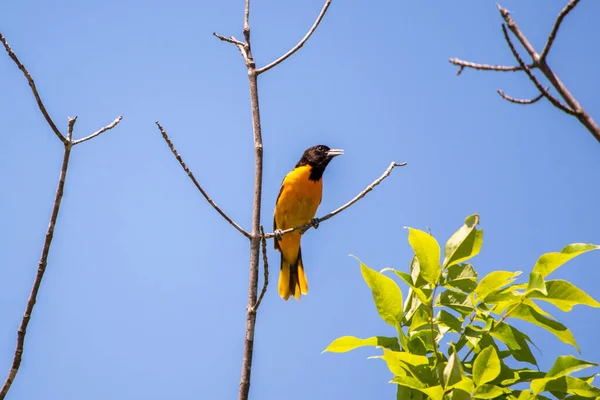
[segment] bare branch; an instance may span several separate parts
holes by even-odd
[[[250,239],[251,235],[247,232],[227,215],[208,195],[200,185],[196,179],[193,174],[177,151],[165,130],[157,120],[155,125],[157,125],[164,139],[172,152],[184,170],[188,175],[196,187],[211,206],[228,222],[241,233],[246,237]]]
[[[67,140],[69,144],[70,142],[72,146],[73,143],[72,142],[73,131],[75,123],[77,119],[77,116],[73,117],[68,117],[68,127]]]
[[[266,242],[264,228],[262,225],[260,226],[261,236],[262,254],[264,270],[264,280],[262,288],[258,299],[252,309],[253,312],[256,313],[259,307],[266,292],[269,281],[268,280],[268,273],[269,275],[268,266],[268,262]]]
[[[544,93],[540,93],[537,97],[530,99],[518,99],[510,96],[504,93],[502,90],[498,89],[497,92],[502,98],[510,102],[523,105],[528,105],[533,104],[540,100],[543,96],[544,98]],[[546,87],[546,91],[550,90]]]
[[[122,120],[123,116],[118,116],[112,123],[102,128],[86,137],[73,141],[73,145],[76,145],[82,143],[91,139],[117,126],[121,120]]]
[[[512,72],[521,71],[524,69],[520,66],[514,66],[494,65],[482,64],[466,61],[456,58],[450,58],[449,62],[460,67],[459,72],[457,72],[457,75],[461,75],[460,74],[464,68],[467,68],[479,70],[499,71],[506,72]],[[535,65],[530,65],[529,68],[535,68]]]
[[[531,57],[534,62],[534,64],[539,65],[540,56],[539,56],[531,44],[520,30],[518,26],[515,21],[511,18],[510,14],[507,9],[502,8],[501,6],[497,4],[499,10],[501,15],[505,21],[511,31],[519,41],[526,50]],[[505,30],[505,27],[502,29]],[[511,43],[508,44],[512,45]]]
[[[239,46],[246,46],[246,44],[238,40],[231,36],[232,37],[226,37],[215,32],[214,31],[213,35],[222,41],[223,41],[234,44],[234,45]]]
[[[326,0],[326,1],[322,9],[315,22],[304,37],[300,41],[298,44],[282,56],[276,60],[265,66],[261,68],[256,69],[256,73],[259,74],[263,73],[269,70],[282,62],[288,58],[301,48],[308,40],[317,28],[324,16],[331,3],[332,0]]]
[[[337,209],[322,217],[316,219],[315,222],[318,224],[331,218],[349,207],[361,199],[378,185],[391,174],[392,170],[396,167],[401,167],[407,165],[407,162],[400,163],[392,162],[385,172],[351,200]],[[299,230],[306,230],[312,227],[316,224],[312,222],[307,224],[284,230],[277,232],[277,235],[284,235]],[[276,236],[276,232],[264,235],[265,238],[272,238]]]
[[[553,27],[551,32],[548,37],[547,41],[540,56],[540,60],[545,60],[555,39],[557,33],[563,20],[570,11],[578,4],[579,0],[571,0],[561,11],[558,16]]]
[[[29,72],[26,68],[20,61],[16,55],[7,42],[4,36],[0,32],[0,40],[3,44],[8,54],[22,72],[26,78],[30,86],[37,103],[38,107],[42,113],[46,120],[49,125],[55,134],[62,143],[66,143],[67,140],[59,130],[48,113],[41,99],[35,84]]]
[[[547,91],[545,89],[537,79],[531,71],[524,63],[514,46],[511,40],[507,30],[506,25],[502,24],[502,28],[505,39],[518,63],[521,65],[528,76],[543,96],[547,98],[554,106],[567,113],[567,114],[574,115],[573,111],[564,105]],[[515,23],[514,28],[520,33],[517,28]]]
[[[31,317],[41,283],[46,269],[48,257],[60,208],[63,195],[69,160],[72,147],[69,142],[65,142],[63,159],[57,188],[48,228],[46,233],[41,256],[38,265],[38,269],[22,320],[17,332],[17,341],[16,348],[14,353],[12,365],[7,377],[0,391],[0,400],[3,400],[7,394],[16,376],[20,366],[24,349],[24,343],[28,325]],[[71,132],[76,118],[69,118],[69,130]]]

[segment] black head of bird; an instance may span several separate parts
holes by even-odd
[[[335,157],[343,154],[343,150],[339,149],[331,149],[325,145],[316,145],[305,150],[300,160],[295,167],[297,167],[308,165],[312,166],[310,177],[311,180],[318,181],[322,176],[325,169],[331,160]]]

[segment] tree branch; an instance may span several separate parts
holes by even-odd
[[[207,201],[225,220],[246,237],[250,239],[251,235],[247,232],[227,215],[210,197],[207,193],[201,186],[197,180],[174,146],[167,133],[158,121],[155,122],[168,146],[173,154],[179,162],[184,171],[185,171],[196,187]]]
[[[269,275],[268,266],[268,261],[266,245],[266,241],[264,229],[262,225],[260,226],[261,236],[262,256],[263,260],[264,274],[264,280],[262,288],[258,299],[252,309],[253,312],[256,313],[259,307],[266,292],[269,281],[268,280],[268,273]]]
[[[337,209],[322,217],[316,219],[317,224],[325,221],[345,210],[365,196],[391,174],[392,170],[396,167],[401,167],[406,165],[406,162],[400,163],[392,162],[385,172],[351,200]],[[284,230],[280,232],[267,233],[263,236],[267,239],[275,237],[277,235],[284,235],[295,231],[308,229],[314,226],[313,222],[307,224]]]
[[[75,145],[82,143],[91,139],[117,126],[121,120],[122,120],[123,116],[118,116],[112,123],[102,128],[86,137],[73,141],[72,144]],[[68,139],[71,140],[71,138]]]
[[[497,93],[504,99],[510,102],[523,105],[528,105],[536,103],[538,101],[543,97],[544,97],[544,93],[540,93],[537,97],[530,99],[518,99],[510,96],[506,94],[501,90],[497,88]],[[550,89],[548,88],[547,87],[546,91]]]
[[[502,25],[504,36],[515,57],[519,62],[519,67],[492,66],[484,64],[477,64],[453,58],[448,61],[460,67],[457,76],[461,73],[464,68],[499,71],[514,71],[523,70],[532,81],[542,95],[548,99],[553,105],[568,114],[576,117],[579,121],[593,136],[600,143],[600,127],[583,108],[549,66],[546,59],[563,20],[575,7],[580,0],[571,0],[560,12],[549,35],[541,55],[537,53],[532,45],[521,31],[515,21],[511,18],[510,13],[499,5],[497,6],[506,24],[533,60],[532,64],[526,65],[521,59],[514,47],[506,31],[506,26]],[[534,68],[539,69],[562,98],[567,105],[564,105],[546,89],[539,82],[532,72]],[[529,104],[534,103],[527,100],[525,102],[515,101],[520,104]],[[506,96],[499,92],[502,97],[510,101]]]
[[[7,394],[16,376],[20,366],[24,349],[24,343],[28,325],[31,317],[41,283],[46,269],[48,257],[60,208],[63,195],[69,160],[72,147],[71,142],[66,142],[64,148],[63,159],[57,188],[51,214],[49,225],[46,233],[41,256],[38,265],[38,269],[22,320],[17,332],[17,341],[16,348],[14,353],[12,365],[7,377],[0,391],[0,400],[3,400]],[[69,118],[69,132],[72,133],[73,126],[77,118]]]
[[[237,46],[244,46],[244,48],[246,44],[238,40],[231,36],[232,37],[226,37],[215,32],[213,32],[213,36],[214,36],[223,41],[233,44]]]
[[[269,70],[282,62],[288,58],[301,48],[308,40],[317,28],[324,16],[331,3],[332,0],[326,0],[326,1],[321,11],[316,20],[305,36],[301,39],[299,43],[286,53],[282,56],[276,60],[265,66],[256,70],[256,73],[259,74],[263,73]]]
[[[48,113],[41,99],[35,84],[29,72],[26,68],[20,61],[7,42],[4,36],[0,32],[0,40],[3,44],[8,54],[22,72],[27,80],[30,86],[37,103],[38,107],[48,123],[52,130],[58,138],[63,144],[67,142],[67,140],[59,130]]]
[[[508,33],[505,25],[503,23],[502,28],[505,39],[514,56],[517,60],[519,64],[523,67],[525,72],[533,83],[543,96],[547,98],[553,105],[566,113],[574,116],[574,112],[567,107],[563,105],[560,101],[550,94],[537,79],[530,69],[526,67],[524,63],[513,44]]]
[[[524,69],[520,66],[515,66],[493,65],[475,63],[463,60],[456,58],[450,58],[448,61],[451,63],[460,67],[456,75],[461,75],[463,68],[468,68],[478,70],[500,71],[503,72],[512,72],[521,71]],[[529,68],[535,68],[535,65],[530,65]]]
[[[579,0],[571,0],[561,11],[558,16],[552,29],[549,35],[545,46],[544,47],[540,57],[541,60],[545,60],[555,39],[557,33],[563,20],[570,11],[578,4]]]

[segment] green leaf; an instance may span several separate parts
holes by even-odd
[[[514,272],[504,271],[500,270],[498,271],[494,271],[485,276],[479,283],[477,287],[474,291],[477,295],[479,299],[485,299],[487,295],[513,282],[517,276],[521,274],[521,271]]]
[[[376,336],[364,339],[351,336],[344,336],[334,340],[323,352],[328,352],[341,353],[356,349],[357,348],[365,346],[375,346],[398,351],[399,347],[397,338],[391,337]]]
[[[444,310],[440,310],[436,317],[436,322],[446,326],[452,330],[456,332],[462,332],[462,322],[457,318],[455,316]]]
[[[440,276],[441,271],[440,264],[440,247],[436,240],[432,236],[425,232],[412,228],[408,228],[409,232],[408,240],[418,260],[420,268],[420,276],[429,283],[436,284]]]
[[[529,295],[539,291],[542,295],[547,295],[547,290],[546,285],[544,279],[541,274],[536,272],[531,272],[526,292],[527,297],[532,297]]]
[[[471,293],[475,289],[477,285],[477,280],[478,274],[470,264],[454,264],[447,269],[447,276],[443,286],[448,286],[455,287],[467,293]]]
[[[473,310],[474,306],[471,300],[468,296],[463,293],[453,291],[449,290],[444,290],[438,297],[436,304],[438,306],[445,306],[454,310],[458,312],[463,315],[469,315]]]
[[[545,277],[571,259],[589,251],[600,249],[600,246],[591,244],[575,243],[576,244],[571,244],[562,249],[561,253],[555,252],[547,253],[541,256],[537,261],[532,272],[537,272],[543,277]]]
[[[397,392],[396,399],[399,400],[404,400],[411,399],[411,393],[412,389],[409,388],[404,386],[398,385],[397,388]]]
[[[395,376],[390,382],[409,388],[418,390],[423,393],[427,395],[432,400],[443,400],[444,390],[440,385],[437,386],[427,387],[419,381],[417,379],[405,376]]]
[[[552,333],[565,343],[573,345],[579,352],[580,350],[570,330],[565,327],[564,325],[553,319],[548,318],[542,315],[530,306],[525,304],[521,304],[511,312],[510,317],[517,318],[537,325],[547,330]]]
[[[413,284],[411,275],[391,268],[384,268],[381,272],[391,271],[395,273],[399,277],[410,287],[417,296],[422,303],[427,304],[430,302],[429,296],[427,296],[423,290]]]
[[[445,268],[461,262],[473,257],[479,253],[482,245],[483,237],[483,233],[481,230],[477,230],[476,227],[479,223],[479,215],[475,214],[466,218],[463,226],[454,233],[447,242],[445,246],[445,257],[443,265]]]
[[[448,388],[460,382],[463,378],[463,371],[461,363],[455,350],[450,357],[443,371],[444,388]]]
[[[504,322],[502,322],[495,325],[490,333],[491,336],[503,342],[509,349],[513,357],[518,361],[526,362],[537,365],[537,361],[532,353],[528,344],[527,345],[528,336],[512,326]]]
[[[592,386],[582,379],[569,376],[563,376],[561,377],[548,380],[547,378],[533,380],[530,385],[532,391],[536,394],[546,391],[554,393],[567,393],[588,398],[597,398],[600,394],[600,389]]]
[[[493,346],[488,346],[480,352],[475,360],[473,367],[473,379],[476,386],[479,386],[495,379],[500,373],[501,367],[500,360]]]
[[[417,330],[420,327],[424,325],[430,324],[430,318],[427,314],[423,309],[418,309],[413,316],[408,332],[410,333]]]
[[[565,280],[551,280],[546,282],[547,295],[543,295],[535,292],[530,295],[530,298],[537,298],[551,303],[563,311],[572,311],[573,306],[581,304],[597,308],[600,308],[600,303],[576,286]]]
[[[563,376],[572,374],[574,372],[587,368],[598,366],[598,364],[593,363],[578,359],[570,355],[566,356],[559,356],[556,360],[553,366],[546,375],[546,377],[551,377],[555,378]]]
[[[373,299],[376,305],[379,315],[384,321],[393,326],[401,325],[403,313],[402,306],[402,294],[400,289],[396,283],[390,278],[368,267],[361,262],[361,271],[364,278],[372,292]]]
[[[504,392],[500,387],[487,384],[485,384],[478,387],[475,392],[475,399],[493,399],[502,395]]]

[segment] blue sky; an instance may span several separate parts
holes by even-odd
[[[241,36],[243,1],[118,1],[88,2],[59,0],[52,2],[9,2],[3,6],[0,29],[33,75],[52,117],[66,131],[67,116],[78,115],[75,137],[82,137],[124,114],[120,127],[74,149],[64,198],[46,274],[30,325],[22,367],[10,394],[10,399],[158,399],[235,398],[240,374],[248,275],[248,242],[220,218],[200,196],[169,151],[153,122],[160,120],[201,183],[219,205],[244,227],[250,227],[253,167],[252,140],[246,71],[237,49],[212,37],[212,32]],[[379,176],[392,160],[409,162],[362,201],[303,237],[303,254],[311,292],[299,302],[281,300],[271,285],[258,316],[251,397],[255,399],[393,398],[395,389],[383,361],[365,359],[377,351],[362,350],[347,354],[320,354],[335,337],[394,334],[379,318],[352,253],[374,268],[392,267],[407,271],[411,255],[404,226],[427,228],[443,243],[470,213],[480,213],[485,235],[482,253],[472,261],[482,275],[494,269],[530,271],[538,256],[573,242],[600,243],[599,192],[600,146],[578,122],[543,101],[531,106],[510,105],[494,92],[498,87],[514,97],[533,97],[536,91],[524,74],[465,71],[459,78],[447,58],[458,57],[478,62],[514,64],[500,29],[501,19],[493,1],[417,2],[335,0],[314,37],[292,58],[259,78],[265,154],[263,222],[268,228],[281,180],[308,146],[321,143],[346,150],[326,171],[320,215],[338,207]],[[0,372],[9,371],[18,326],[36,270],[58,176],[62,149],[37,109],[25,79],[5,53],[0,55],[1,117],[0,175],[4,184],[0,199]],[[548,61],[587,111],[600,121],[598,55],[588,48],[600,39],[596,23],[600,2],[584,1],[566,19]],[[254,0],[251,19],[254,55],[260,67],[279,56],[302,38],[323,5],[320,0],[293,2]],[[540,50],[563,1],[525,3],[514,0],[503,2],[534,45]],[[569,315],[552,310],[573,332],[586,360],[600,362],[596,331],[590,328],[600,310],[576,307]],[[600,253],[589,253],[555,272],[600,300]],[[540,329],[527,329],[544,353],[538,357],[546,368],[557,355],[574,351]],[[269,246],[273,283],[277,278],[278,254]]]

